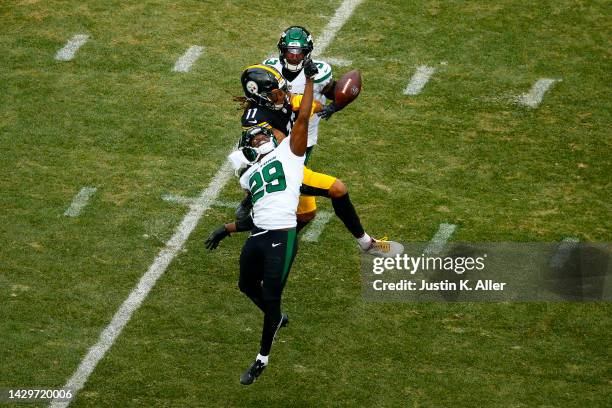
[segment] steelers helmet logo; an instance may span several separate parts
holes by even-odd
[[[258,92],[258,86],[255,82],[251,80],[246,83],[246,88],[249,92],[253,94],[257,94]]]

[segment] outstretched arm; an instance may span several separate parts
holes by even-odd
[[[307,150],[308,127],[313,101],[313,79],[318,71],[316,66],[310,59],[304,63],[304,72],[307,78],[303,97],[301,103],[297,119],[291,131],[290,144],[291,151],[298,156],[303,156]]]

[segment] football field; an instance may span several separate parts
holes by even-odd
[[[7,0],[0,7],[0,388],[76,388],[72,407],[608,407],[612,399],[612,307],[609,302],[379,303],[363,300],[358,248],[325,199],[317,199],[323,216],[306,230],[283,296],[283,308],[292,320],[273,345],[269,368],[253,386],[242,387],[237,379],[258,352],[262,315],[237,288],[239,254],[246,235],[234,234],[211,253],[203,247],[209,232],[234,218],[233,204],[244,196],[225,159],[240,136],[240,105],[231,99],[242,94],[240,75],[244,67],[275,55],[279,34],[290,25],[303,25],[313,33],[317,58],[331,62],[336,79],[351,69],[360,69],[364,88],[355,102],[319,126],[319,142],[309,163],[314,169],[343,179],[368,234],[407,243],[446,239],[459,242],[612,242],[612,181],[611,93],[612,23],[608,1],[440,1],[306,0],[301,2],[245,1],[112,1],[102,2]]]

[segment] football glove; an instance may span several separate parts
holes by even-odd
[[[316,65],[313,61],[312,59],[308,59],[304,61],[304,73],[307,78],[313,79],[318,73],[318,69]]]
[[[221,241],[227,237],[231,235],[225,228],[225,224],[211,233],[205,242],[206,249],[212,250],[216,249]]]
[[[326,105],[322,110],[317,113],[317,115],[323,119],[327,120],[336,112],[342,110],[332,101],[331,103]]]

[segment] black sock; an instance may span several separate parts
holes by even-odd
[[[260,350],[259,354],[265,356],[269,355],[276,332],[278,330],[281,320],[281,311],[280,300],[273,301],[265,301],[265,308],[264,321],[261,340]]]
[[[331,198],[332,205],[336,214],[355,238],[359,238],[363,236],[365,232],[362,226],[358,215],[347,193],[339,198]]]
[[[296,234],[297,233],[298,233],[309,224],[310,221],[303,221],[297,220]]]

